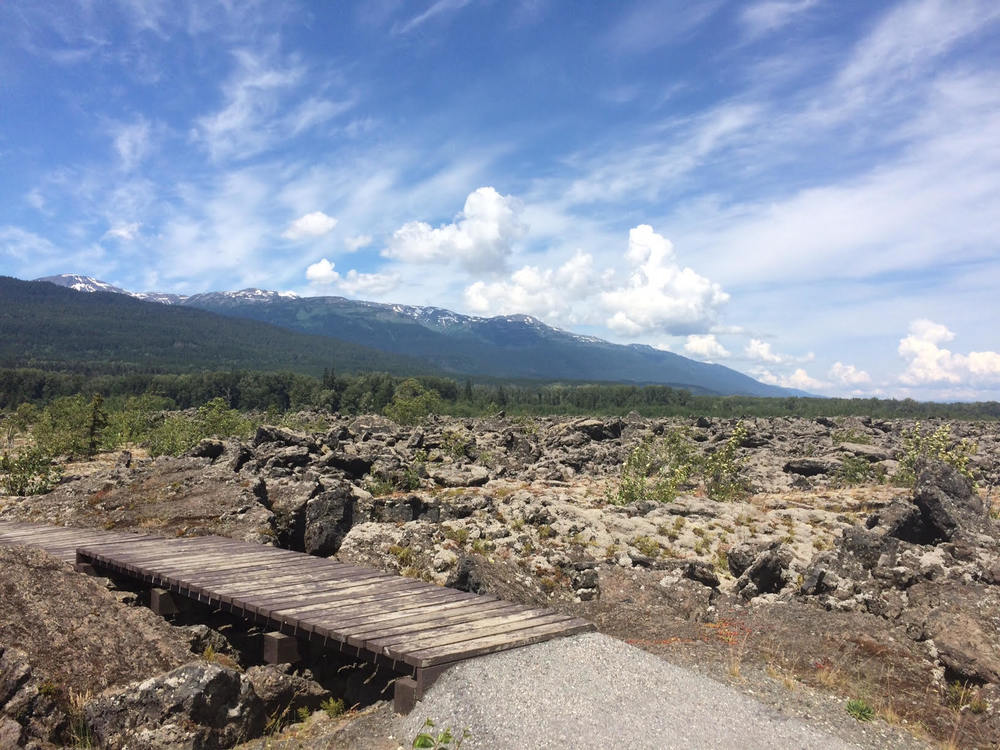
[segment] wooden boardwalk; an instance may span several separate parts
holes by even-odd
[[[548,610],[515,604],[487,595],[475,595],[384,572],[281,549],[212,536],[169,539],[125,533],[0,521],[0,545],[38,546],[81,569],[128,578],[236,615],[298,640],[310,641],[386,664],[403,677],[396,684],[396,709],[406,712],[440,673],[458,662],[486,654],[594,629],[592,623]]]

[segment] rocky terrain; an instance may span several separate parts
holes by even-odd
[[[262,426],[250,440],[205,440],[185,457],[147,459],[139,449],[68,468],[63,484],[46,496],[0,498],[0,518],[177,535],[217,534],[305,551],[589,617],[606,633],[789,705],[816,688],[835,702],[854,698],[911,735],[965,747],[995,747],[1000,738],[1000,508],[992,488],[1000,477],[1000,435],[991,423],[952,423],[950,436],[978,444],[969,467],[976,486],[944,464],[919,463],[915,487],[904,484],[906,436],[914,424],[854,419],[747,419],[732,464],[741,491],[722,501],[702,478],[682,482],[674,502],[615,502],[623,464],[639,445],[678,439],[696,455],[719,454],[738,428],[729,419],[649,420],[633,415],[615,419],[433,419],[419,426],[401,426],[381,417],[307,416],[316,433]],[[316,665],[304,675],[256,665],[244,645],[256,635],[223,623],[165,625],[133,605],[138,595],[100,586],[38,552],[5,552],[0,579],[1,735],[44,746],[85,730],[102,746],[225,747],[304,717],[344,687]],[[281,736],[364,736],[361,746],[395,746],[366,712],[352,730],[322,710]],[[73,622],[81,644],[41,637],[33,622]],[[92,649],[91,673],[74,674],[56,649]],[[146,654],[123,671],[102,643],[123,643],[120,652]],[[115,630],[94,619],[98,610],[115,620]],[[65,609],[47,609],[49,594]]]

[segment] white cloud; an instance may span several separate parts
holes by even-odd
[[[776,30],[788,24],[799,14],[815,5],[818,0],[765,0],[749,6],[744,9],[741,15],[741,20],[747,28],[751,37],[756,37]]]
[[[324,258],[319,261],[308,266],[306,270],[306,277],[310,282],[321,285],[335,285],[340,279],[340,275],[335,269],[335,264]]]
[[[534,266],[525,266],[512,274],[510,281],[501,281],[489,283],[478,281],[466,288],[464,298],[469,310],[477,314],[510,314],[514,313],[531,314],[549,322],[567,325],[584,322],[588,317],[574,309],[574,304],[592,297],[599,289],[600,278],[593,267],[593,258],[588,254],[578,252],[557,269],[544,269]]]
[[[344,245],[348,252],[355,252],[360,249],[368,246],[372,243],[373,239],[372,235],[363,234],[358,235],[345,238]]]
[[[605,324],[620,334],[631,335],[659,331],[677,334],[697,332],[706,328],[714,321],[718,309],[730,297],[716,284],[687,267],[682,267],[675,261],[672,244],[648,225],[640,225],[630,230],[626,259],[634,270],[624,286],[600,294],[601,303],[611,313]]]
[[[945,326],[923,318],[912,322],[909,328],[909,335],[900,340],[898,352],[907,362],[907,367],[899,380],[906,385],[921,385],[935,383],[963,384],[970,381],[1000,382],[1000,353],[991,351],[971,352],[967,355],[956,354],[938,345],[954,340],[955,334]]]
[[[393,33],[402,35],[408,33],[432,19],[443,14],[458,10],[469,4],[470,0],[435,0],[426,10],[404,23],[393,26]]]
[[[828,373],[828,377],[837,382],[843,385],[859,385],[871,382],[871,377],[866,371],[857,369],[854,365],[846,365],[838,361],[833,364]]]
[[[467,197],[463,210],[454,222],[434,228],[422,221],[412,221],[405,224],[395,232],[382,254],[386,257],[413,263],[446,263],[455,261],[468,271],[498,271],[503,269],[512,251],[512,244],[527,231],[520,218],[522,207],[520,201],[511,196],[502,196],[492,187],[479,187]]]
[[[321,211],[317,211],[304,215],[293,221],[282,235],[286,239],[296,240],[306,238],[314,238],[322,236],[332,231],[339,221],[335,218],[331,217]]]
[[[139,230],[141,225],[137,222],[123,224],[117,224],[108,229],[105,233],[102,238],[112,238],[127,242],[134,240],[138,236]]]
[[[389,272],[385,273],[360,273],[352,268],[342,278],[339,285],[347,293],[368,298],[382,296],[395,289],[401,284],[401,278],[399,274]]]
[[[112,127],[113,142],[122,166],[126,170],[131,170],[138,166],[148,153],[150,149],[150,123],[144,118],[140,117],[133,123],[119,123]]]
[[[684,348],[686,352],[696,357],[711,360],[729,357],[731,353],[719,342],[713,334],[694,334],[688,336]]]
[[[777,375],[767,370],[758,370],[754,371],[755,376],[762,382],[787,388],[810,391],[821,390],[827,388],[829,384],[812,377],[802,368],[796,368],[791,375]]]
[[[352,106],[348,103],[333,103],[310,97],[296,107],[288,100],[299,90],[308,70],[295,60],[286,65],[274,60],[270,54],[239,50],[234,53],[237,69],[223,87],[224,103],[220,110],[197,119],[193,135],[195,139],[201,141],[214,159],[246,159],[334,117]]]
[[[618,333],[628,336],[662,333],[682,335],[707,331],[715,319],[718,309],[729,297],[718,285],[677,263],[671,243],[646,224],[630,230],[628,249],[624,256],[630,272],[627,279],[619,281],[613,269],[596,270],[593,255],[579,251],[559,267],[550,270],[528,264],[512,274],[509,280],[490,283],[478,281],[465,290],[465,304],[477,314],[530,313],[550,322],[568,325],[605,323]]]
[[[368,297],[380,296],[398,287],[401,280],[400,275],[393,273],[361,273],[353,269],[342,275],[334,269],[336,264],[324,258],[306,268],[306,278],[316,287],[337,287],[350,294]]]
[[[778,363],[785,361],[784,357],[773,352],[770,343],[755,338],[751,338],[744,350],[745,355],[749,358],[765,362]]]

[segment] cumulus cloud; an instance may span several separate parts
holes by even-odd
[[[827,383],[809,376],[805,369],[797,367],[791,375],[777,375],[767,370],[759,370],[755,372],[756,377],[762,382],[783,387],[809,391],[820,390],[829,387]]]
[[[355,252],[360,249],[368,246],[372,243],[373,239],[372,235],[363,234],[358,235],[345,238],[344,245],[348,252]]]
[[[696,357],[709,360],[723,358],[730,356],[730,352],[717,340],[714,334],[693,334],[688,336],[684,348],[686,352]]]
[[[332,231],[339,221],[335,218],[331,217],[321,211],[316,211],[302,216],[291,223],[282,236],[287,239],[296,240],[306,238],[314,238],[322,236]]]
[[[605,324],[620,334],[635,335],[656,331],[678,334],[697,332],[707,327],[716,317],[717,309],[730,298],[717,284],[698,274],[689,267],[681,267],[675,260],[672,243],[652,230],[652,226],[643,224],[630,230],[626,259],[632,267],[632,274],[623,286],[601,293],[600,300],[605,309],[612,311]]]
[[[553,269],[527,265],[514,272],[508,280],[494,282],[476,281],[465,290],[465,302],[471,310],[479,314],[527,312],[549,321],[565,324],[606,324],[618,333],[631,336],[654,334],[688,335],[706,332],[715,320],[718,308],[729,296],[716,284],[676,262],[671,243],[646,224],[630,230],[628,249],[624,258],[629,268],[629,277],[619,279],[614,269],[597,270],[591,254],[578,251],[562,265]]]
[[[509,281],[488,282],[478,281],[468,287],[464,295],[466,304],[471,311],[480,314],[495,314],[528,313],[552,322],[567,324],[585,322],[587,316],[578,314],[572,303],[593,296],[599,289],[600,278],[593,266],[593,256],[579,251],[558,269],[544,269],[534,266],[525,266],[513,273]]]
[[[933,383],[948,383],[957,384],[968,380],[1000,382],[1000,353],[991,351],[971,352],[967,355],[953,353],[940,345],[953,340],[956,335],[945,326],[926,319],[917,319],[910,324],[908,335],[900,340],[898,352],[907,362],[907,368],[900,377],[901,382],[907,385],[921,385]]]
[[[751,338],[744,350],[745,355],[750,358],[761,361],[775,363],[780,363],[785,360],[782,356],[772,351],[770,343],[755,338]]]
[[[315,284],[328,286],[337,283],[340,279],[340,274],[335,269],[335,264],[324,258],[319,261],[308,266],[306,270],[306,278],[311,282]]]
[[[846,365],[837,360],[833,365],[828,372],[828,377],[838,383],[845,385],[859,385],[871,382],[871,377],[866,371],[857,369],[854,365]]]
[[[340,274],[335,268],[335,264],[325,258],[307,267],[306,278],[316,287],[336,287],[349,294],[365,296],[380,296],[398,287],[401,280],[399,275],[394,273],[361,273],[354,269],[350,269],[346,274]]]
[[[511,196],[502,196],[492,187],[479,187],[467,197],[463,210],[454,222],[434,228],[422,221],[411,221],[396,230],[382,254],[386,257],[413,263],[445,263],[454,260],[467,270],[473,272],[495,272],[503,269],[512,251],[512,244],[527,231],[520,218],[522,207],[521,202]]]

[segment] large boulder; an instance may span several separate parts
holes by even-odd
[[[262,702],[255,692],[250,681],[242,679],[236,671],[208,662],[192,662],[158,677],[106,692],[89,702],[84,708],[85,720],[98,744],[111,750],[140,747],[149,749],[170,748],[210,749],[228,747],[240,740],[255,736],[262,731],[266,718]]]
[[[987,520],[984,503],[973,490],[971,482],[954,468],[942,462],[929,462],[919,472],[913,502],[919,509],[926,525],[936,541],[951,539],[961,532],[986,532]]]
[[[307,674],[296,674],[291,664],[267,665],[252,667],[245,672],[244,679],[251,684],[255,693],[261,701],[265,715],[269,717],[293,714],[300,708],[316,709],[331,694]]]
[[[426,467],[428,476],[441,486],[448,487],[470,487],[485,485],[489,478],[489,472],[485,467],[474,465],[459,467],[449,464],[441,464]]]
[[[748,600],[762,594],[779,593],[790,581],[789,569],[791,557],[787,550],[783,549],[780,544],[776,543],[767,548],[756,557],[753,562],[736,581],[736,590],[744,599]]]
[[[783,469],[784,472],[807,477],[835,473],[842,465],[839,459],[829,458],[801,457],[791,459],[784,464]]]
[[[24,746],[20,743],[30,737],[47,742],[57,742],[68,728],[68,718],[54,701],[54,683],[40,678],[34,671],[24,651],[0,645],[0,748],[15,748]],[[2,738],[17,739],[17,743],[4,744]]]
[[[305,510],[305,522],[303,542],[304,550],[311,555],[328,556],[336,553],[355,522],[356,499],[349,483],[341,482],[321,492],[308,501]]]

